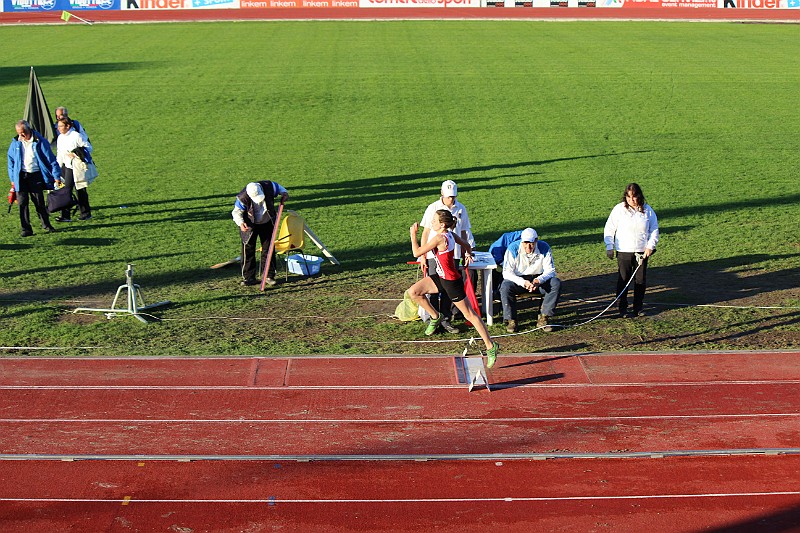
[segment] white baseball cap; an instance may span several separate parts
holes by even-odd
[[[534,242],[538,237],[537,231],[532,228],[527,228],[522,231],[521,238],[521,242]]]
[[[451,180],[447,180],[442,183],[441,190],[441,195],[445,197],[453,197],[457,196],[457,186],[455,182]]]
[[[246,187],[246,191],[249,197],[254,201],[258,203],[262,202],[266,199],[262,189],[259,183],[249,183]]]

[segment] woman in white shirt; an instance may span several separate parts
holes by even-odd
[[[63,117],[56,122],[59,134],[57,138],[57,160],[60,166],[65,187],[75,188],[80,212],[80,220],[89,220],[91,216],[88,194],[85,187],[78,189],[75,185],[73,170],[73,163],[78,157],[75,152],[76,148],[82,148],[85,154],[92,153],[92,146],[86,137],[80,134],[73,128],[72,121],[67,117]],[[70,222],[70,208],[65,208],[55,221],[61,222]]]
[[[641,188],[638,184],[632,183],[626,186],[621,202],[614,207],[605,225],[604,238],[607,256],[612,260],[616,251],[618,265],[617,294],[622,293],[618,302],[620,318],[626,316],[628,304],[627,290],[623,291],[635,272],[633,283],[634,288],[633,309],[633,316],[644,316],[643,303],[646,286],[646,274],[648,259],[655,251],[659,238],[658,222],[655,212],[646,202]]]

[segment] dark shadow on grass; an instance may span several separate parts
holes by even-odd
[[[798,258],[800,254],[769,255],[765,254],[750,254],[708,261],[698,261],[664,267],[648,268],[648,286],[665,285],[668,289],[658,294],[659,301],[673,301],[694,304],[715,304],[745,297],[800,287],[800,269],[796,268],[761,273],[745,276],[737,276],[736,271],[753,269],[753,265],[763,262]]]
[[[29,307],[22,309],[18,309],[14,311],[4,311],[1,317],[5,320],[26,316],[32,315],[46,311],[41,307]]]
[[[540,229],[540,239],[548,243],[553,249],[553,253],[556,254],[558,249],[572,246],[588,244],[597,244],[602,247],[602,226],[599,235],[597,231],[590,231],[579,234],[574,234],[547,238],[544,233]],[[683,225],[685,226],[665,226],[659,228],[662,240],[666,236],[674,235],[692,230],[694,226]]]
[[[121,259],[111,259],[107,260],[101,260],[65,265],[58,267],[59,272],[74,268],[81,269],[98,265],[117,263],[121,265],[120,271],[121,283],[117,283],[117,285],[124,283],[124,270],[122,266],[125,260]],[[4,275],[11,277],[28,274],[43,273],[53,273],[54,269],[50,266],[45,265],[43,266],[16,271],[5,272]],[[141,256],[129,259],[128,262],[133,263],[150,259],[173,257],[190,254],[191,252],[179,252],[167,254],[161,254],[146,256]],[[38,293],[38,289],[33,289],[25,292]]]
[[[293,186],[290,193],[299,192],[292,200],[292,209],[311,209],[368,202],[373,199],[379,200],[408,199],[427,196],[434,196],[438,193],[439,181],[450,178],[456,178],[461,191],[468,190],[472,192],[493,190],[499,186],[508,187],[522,187],[530,185],[546,185],[552,181],[521,181],[517,178],[542,174],[538,172],[531,172],[508,173],[495,176],[485,174],[498,170],[523,169],[561,162],[608,157],[616,157],[629,154],[652,152],[654,150],[639,150],[626,152],[597,154],[510,163],[500,163],[470,167],[446,169],[414,173],[362,178],[321,184]],[[480,174],[473,177],[464,176],[473,173]],[[497,181],[508,180],[502,183]]]
[[[301,211],[336,206],[367,203],[373,200],[378,200],[382,201],[410,199],[420,197],[431,196],[431,183],[413,183],[409,181],[395,183],[388,182],[369,190],[364,190],[360,192],[351,191],[345,195],[337,195],[333,193],[324,193],[316,195],[312,198],[294,197],[290,200],[291,204],[291,209]],[[536,185],[540,186],[552,183],[551,181],[532,180],[524,181],[515,180],[509,183],[503,183],[502,187],[523,187],[531,185]],[[486,183],[495,178],[480,178],[483,184],[470,187],[471,192],[495,190],[499,186],[497,182]],[[438,193],[439,184],[435,184],[434,189]],[[412,215],[421,217],[422,213]],[[458,187],[462,187],[460,182]]]
[[[732,211],[784,205],[795,205],[800,202],[800,194],[761,198],[750,200],[676,208],[661,208],[653,206],[658,216],[660,223],[660,232],[665,235],[691,230],[693,226],[678,225],[671,222],[686,216],[694,216],[699,213],[710,214]],[[541,238],[554,247],[554,254],[557,253],[556,246],[594,242],[602,243],[603,228],[607,219],[607,213],[602,217],[585,219],[553,224],[542,224],[535,227]],[[523,228],[505,228],[501,231],[489,232],[479,232],[473,231],[479,250],[484,250],[505,232]],[[609,214],[617,198],[610,199],[608,210]],[[568,234],[560,238],[559,234]]]
[[[399,240],[395,243],[374,247],[351,247],[341,250],[332,250],[337,258],[350,269],[369,269],[391,265],[400,265],[411,259],[410,245],[406,241],[408,228],[405,224],[398,224],[397,235]],[[557,262],[558,247],[562,247],[592,243],[602,244],[602,234],[607,215],[598,218],[579,220],[555,224],[543,224],[536,227],[542,239],[551,245]],[[765,198],[744,202],[733,202],[714,205],[706,205],[687,208],[656,210],[662,222],[661,231],[665,236],[678,234],[691,230],[693,226],[672,224],[667,221],[702,212],[707,214],[720,213],[732,210],[791,205],[800,202],[800,194],[794,195]],[[503,232],[522,228],[504,228],[500,231],[473,231],[478,250],[487,250],[489,245],[501,236]],[[422,215],[422,212],[409,214],[411,220]],[[318,231],[323,241],[325,236]],[[598,257],[598,262],[605,259]]]
[[[164,211],[173,214],[167,217],[146,219],[142,220],[111,221],[111,218],[105,218],[102,212],[95,215],[89,226],[74,222],[58,226],[59,230],[65,232],[84,231],[104,228],[129,227],[134,232],[136,227],[155,224],[172,223],[210,222],[231,220],[232,236],[236,231],[235,224],[233,223],[229,212],[220,212],[217,205],[214,209],[200,208],[194,212],[193,208],[177,210],[173,209]],[[132,215],[147,216],[152,213],[140,212]],[[178,228],[179,226],[170,225],[170,228]],[[233,238],[232,242],[235,247],[237,243]],[[114,218],[119,217],[115,213]]]
[[[733,328],[746,328],[745,330],[732,333],[720,332],[720,328],[717,327],[694,331],[688,334],[670,335],[651,339],[646,342],[637,342],[632,345],[646,345],[651,342],[664,342],[686,340],[701,336],[701,340],[682,344],[688,349],[695,347],[702,348],[710,343],[726,341],[732,341],[736,339],[774,330],[776,328],[786,328],[800,324],[800,310],[770,317],[768,324],[763,318],[755,318],[755,319],[726,324],[726,330]]]
[[[112,205],[91,206],[95,209],[105,209],[120,210],[120,205],[125,207],[121,210],[144,206],[160,206],[178,204],[207,200],[218,200],[227,202],[226,207],[229,202],[232,209],[236,194],[240,191],[236,191],[232,191],[228,194],[219,194],[203,196],[191,197],[167,198],[150,201],[141,201],[121,202],[120,204]],[[219,209],[220,203],[216,203],[212,206]],[[165,211],[173,211],[179,207],[173,207]],[[190,209],[196,209],[199,207],[193,207]],[[143,211],[145,214],[149,211]]]
[[[32,249],[33,245],[29,244],[13,243],[2,243],[0,246],[0,250],[25,250]]]
[[[69,238],[58,239],[55,244],[63,246],[109,246],[117,243],[119,239],[109,238],[90,238],[68,237]]]
[[[658,254],[653,256],[647,272],[648,293],[645,297],[645,308],[655,314],[662,310],[647,305],[650,300],[666,304],[673,302],[684,305],[707,305],[718,304],[746,297],[800,288],[800,269],[793,268],[738,277],[736,271],[750,269],[759,262],[787,260],[800,257],[800,254],[769,255],[765,254],[743,255],[708,261],[699,261],[662,267],[658,266]],[[603,309],[616,295],[616,264],[604,258],[609,264],[610,273],[568,280],[562,286],[562,308],[565,301],[585,299],[592,301],[579,303],[586,317]],[[633,297],[629,288],[629,299]]]
[[[772,300],[773,293],[780,299],[800,297],[800,269],[794,268],[761,273],[757,268],[758,262],[789,260],[800,256],[796,254],[774,255],[754,254],[709,261],[700,261],[664,267],[652,266],[648,269],[648,285],[650,290],[645,298],[646,318],[618,319],[616,305],[612,305],[591,327],[619,329],[620,343],[626,346],[646,349],[651,345],[679,345],[684,349],[702,349],[720,344],[733,343],[740,339],[763,337],[772,333],[786,332],[785,342],[791,342],[792,333],[800,322],[800,311],[787,309],[782,310],[724,309],[710,308],[702,312],[710,314],[693,327],[684,327],[680,332],[664,333],[651,321],[663,319],[659,316],[671,310],[706,305],[737,305],[742,298],[758,302],[749,305],[781,305],[781,301]],[[563,331],[594,318],[615,300],[616,272],[564,281],[561,302],[557,309],[557,323],[567,326]],[[535,320],[538,306],[531,311],[522,310],[519,321]],[[747,273],[743,277],[737,274],[742,271]]]
[[[462,168],[455,168],[416,173],[392,175],[379,177],[360,178],[333,183],[292,187],[296,190],[333,190],[342,189],[357,196],[371,190],[379,192],[388,184],[399,184],[417,180],[442,180],[476,172],[487,172],[498,170],[532,167],[560,162],[618,156],[636,153],[648,153],[654,150],[638,150],[625,152],[598,154],[509,163],[500,163]],[[485,176],[464,179],[460,178],[457,185],[478,183],[487,179]],[[431,183],[425,182],[426,190],[430,194]],[[438,183],[433,188],[435,194],[438,190]]]
[[[153,274],[149,273],[143,269],[134,271],[134,283],[140,286],[147,305],[155,303],[153,294],[165,290],[171,290],[180,285],[217,285],[228,277],[231,283],[223,289],[227,292],[222,296],[173,302],[176,305],[184,305],[245,298],[283,297],[296,292],[300,293],[311,285],[323,286],[330,281],[323,276],[311,278],[297,278],[310,281],[293,286],[290,284],[282,283],[261,293],[256,286],[242,288],[239,284],[241,277],[237,269],[188,268]],[[125,284],[124,260],[114,259],[59,267],[63,272],[67,269],[83,269],[99,264],[120,263],[119,275],[101,282],[66,285],[56,285],[58,278],[52,278],[50,287],[4,292],[0,305],[8,307],[32,302],[51,301],[57,304],[59,299],[91,298],[112,298],[118,287]],[[188,254],[192,252],[173,253],[131,258],[128,262],[136,264],[150,259],[170,257]],[[8,275],[53,271],[49,266],[18,272],[13,272]],[[125,305],[123,292],[123,300],[117,307]],[[103,306],[112,304],[110,299]],[[81,307],[77,303],[69,307]]]
[[[120,62],[116,63],[80,63],[49,65],[33,65],[40,83],[46,96],[48,95],[47,84],[48,79],[60,77],[71,77],[86,74],[151,69],[160,62]],[[22,66],[12,66],[0,67],[0,86],[5,85],[25,84],[27,88],[30,75],[31,64]],[[52,113],[59,103],[48,102]],[[27,93],[22,95],[23,102]]]

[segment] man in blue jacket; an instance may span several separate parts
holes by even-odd
[[[44,199],[44,190],[52,190],[55,182],[61,180],[60,168],[48,142],[23,119],[16,123],[17,136],[12,140],[8,150],[8,176],[16,193],[20,212],[21,236],[26,237],[33,235],[29,211],[29,201],[32,201],[45,231],[51,233],[55,231],[50,222]]]
[[[561,282],[557,276],[551,250],[547,243],[539,240],[537,232],[532,228],[527,228],[521,232],[520,239],[509,244],[503,260],[503,281],[500,288],[504,322],[509,333],[516,332],[517,316],[516,301],[517,295],[527,292],[538,292],[544,296],[536,326],[547,332],[553,331],[549,321],[555,313],[561,289]]]

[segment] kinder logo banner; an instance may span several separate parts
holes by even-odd
[[[120,0],[3,0],[3,11],[8,12],[21,12],[58,11],[66,10],[71,11],[83,10],[83,11],[120,9]]]
[[[800,9],[800,0],[718,0],[718,7],[723,8],[759,9]]]
[[[481,0],[359,0],[359,7],[366,8],[377,8],[384,7],[401,8],[405,7],[414,8],[426,7],[435,8],[477,7],[481,7]]]

